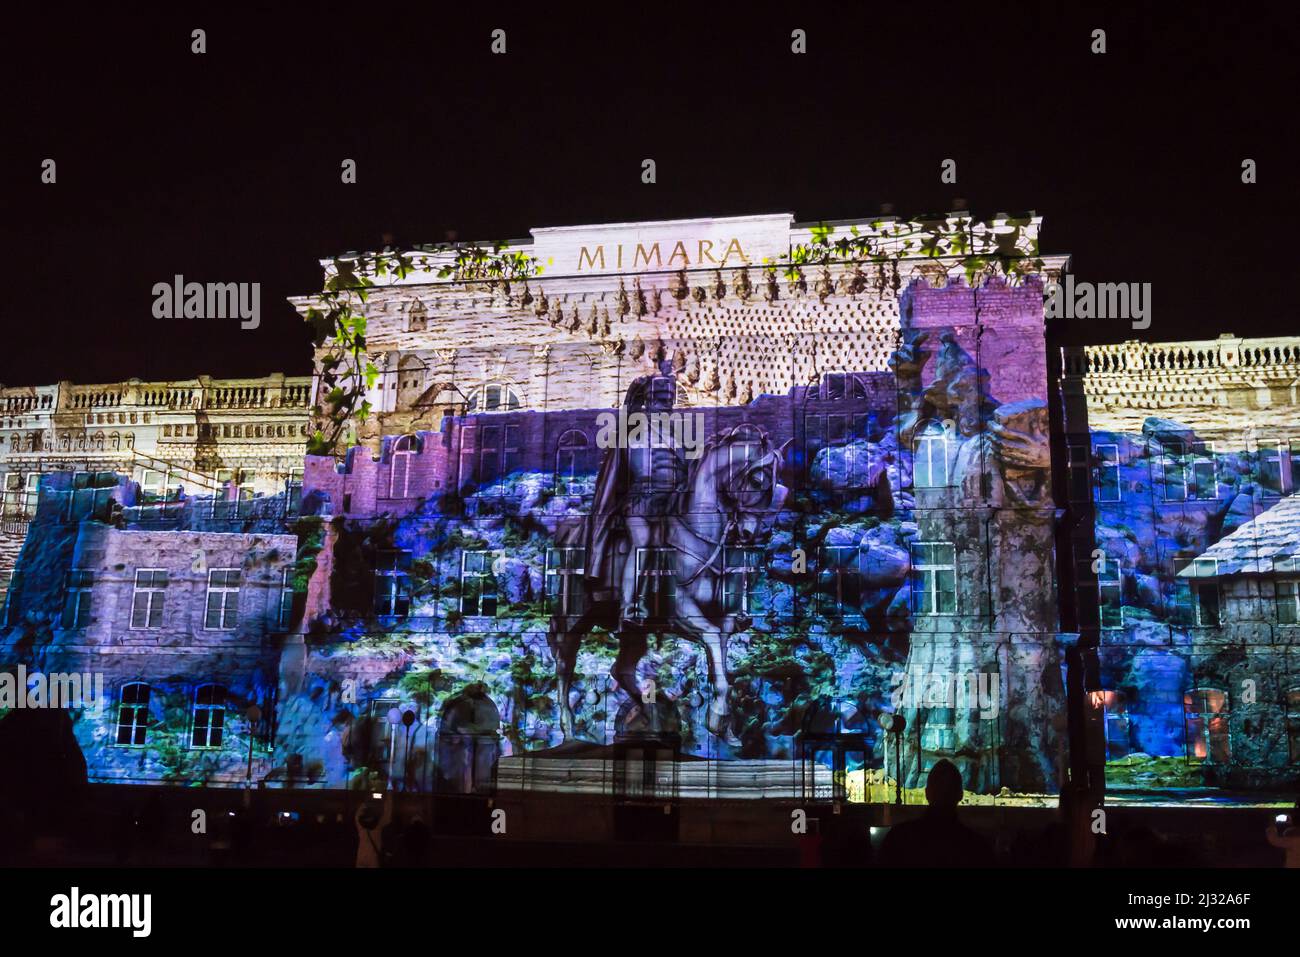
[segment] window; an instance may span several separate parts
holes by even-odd
[[[192,723],[191,748],[221,748],[224,728],[226,690],[221,686],[209,684],[200,686],[196,691]]]
[[[819,397],[823,400],[866,399],[866,387],[860,378],[850,373],[838,372],[828,372],[823,375]]]
[[[162,623],[162,615],[168,579],[168,571],[160,569],[138,569],[135,576],[130,627],[136,629],[159,628]]]
[[[1108,629],[1122,628],[1124,624],[1123,599],[1123,571],[1121,559],[1113,554],[1107,554],[1103,557],[1096,559],[1096,576],[1100,627]]]
[[[1216,764],[1228,763],[1230,756],[1228,700],[1226,692],[1216,689],[1204,688],[1190,690],[1184,696],[1185,736],[1186,757],[1188,761]]]
[[[1164,444],[1160,459],[1165,501],[1181,501],[1212,500],[1217,498],[1217,467],[1212,443],[1196,442],[1187,445],[1173,441]]]
[[[1220,586],[1218,575],[1217,559],[1209,558],[1175,559],[1175,568],[1179,584],[1177,616],[1182,623],[1198,627],[1217,627],[1221,622],[1220,607],[1221,603]]]
[[[1275,570],[1295,577],[1278,578],[1275,582],[1275,598],[1277,606],[1278,623],[1291,625],[1300,624],[1300,574],[1300,561],[1293,559],[1278,560],[1275,566]]]
[[[23,477],[21,473],[15,472],[9,472],[4,475],[3,501],[2,505],[4,517],[9,518],[25,516],[23,488]]]
[[[518,426],[509,425],[504,427],[498,426],[483,426],[478,431],[478,468],[477,480],[483,490],[491,490],[504,493],[505,479],[517,466],[518,446]]]
[[[918,542],[911,546],[912,573],[911,592],[913,612],[919,615],[950,615],[956,613],[955,572],[955,548],[953,544],[940,542]]]
[[[1119,451],[1117,444],[1100,444],[1096,447],[1097,465],[1097,501],[1102,502],[1117,502],[1121,500],[1122,490],[1120,478]]]
[[[0,624],[8,625],[6,602],[14,575],[13,570],[0,570]]]
[[[124,686],[121,692],[117,722],[116,743],[120,745],[140,746],[146,744],[146,735],[149,722],[148,710],[151,688],[145,683],[132,683]]]
[[[216,470],[216,480],[219,485],[233,484],[237,491],[237,499],[242,500],[247,500],[254,497],[256,474],[255,470],[247,469],[224,468]]]
[[[726,547],[724,551],[723,588],[722,595],[724,612],[731,614],[754,614],[758,612],[755,600],[755,587],[758,581],[763,551],[756,548],[740,548]]]
[[[942,424],[932,423],[915,439],[913,463],[913,484],[915,488],[928,488],[949,486],[948,450],[948,439]]]
[[[229,630],[237,627],[241,574],[238,568],[209,569],[205,621],[205,630]]]
[[[1217,464],[1213,443],[1192,443],[1187,472],[1189,480],[1188,497],[1197,500],[1213,500],[1218,498],[1217,473]]]
[[[281,630],[287,630],[291,623],[295,593],[292,578],[292,570],[287,568],[282,571],[282,578],[279,603],[277,608],[276,627]]]
[[[497,584],[495,574],[492,568],[494,553],[486,550],[464,551],[462,558],[461,589],[461,611],[464,616],[495,616],[497,612]]]
[[[561,435],[557,444],[555,472],[556,492],[562,495],[579,495],[591,492],[594,486],[592,451],[586,434],[579,430],[570,430]]]
[[[750,484],[750,470],[760,459],[762,447],[760,434],[751,426],[742,426],[732,431],[732,440],[728,447],[728,467],[726,487],[728,491],[740,493],[755,490]]]
[[[585,568],[586,549],[581,547],[551,547],[547,552],[545,578],[545,587],[548,613],[569,616],[580,616],[585,611],[585,593],[583,587]]]
[[[1285,711],[1289,750],[1288,755],[1290,764],[1300,764],[1300,688],[1292,688],[1286,692],[1286,709]]]
[[[472,392],[467,403],[467,413],[509,411],[519,409],[521,405],[520,401],[515,391],[504,383],[495,382],[486,384]]]
[[[381,616],[404,617],[408,615],[410,610],[410,571],[411,553],[408,549],[378,552],[375,573],[375,613]]]
[[[90,623],[93,577],[92,570],[75,569],[69,572],[66,598],[63,613],[62,626],[66,629],[84,628]]]
[[[286,482],[287,504],[287,509],[291,514],[300,511],[303,485],[304,481],[304,468],[290,468]]]
[[[1102,692],[1107,760],[1114,760],[1127,757],[1133,749],[1129,716],[1127,712],[1125,696],[1121,692],[1107,690]]]
[[[860,615],[861,601],[858,585],[860,578],[858,574],[862,550],[857,546],[824,546],[820,553],[818,601],[822,613],[829,616],[848,617]]]
[[[637,612],[640,617],[653,618],[663,618],[671,616],[675,609],[676,579],[676,550],[671,547],[637,548],[636,562],[637,580],[641,584]]]
[[[418,453],[420,449],[418,437],[411,435],[405,435],[395,440],[390,458],[390,478],[389,497],[397,499],[409,497],[410,489],[411,456]]]
[[[869,471],[866,445],[858,440],[866,438],[871,427],[871,416],[860,414],[807,414],[804,419],[806,455],[809,468],[816,467],[821,473],[822,479],[834,489],[848,489],[861,487]]]
[[[1070,502],[1088,502],[1092,500],[1091,451],[1090,442],[1086,436],[1071,437],[1067,445],[1067,495]]]
[[[148,469],[143,471],[141,485],[143,503],[167,501],[179,496],[180,487],[168,472]]]
[[[1264,440],[1259,443],[1257,458],[1258,479],[1265,492],[1276,495],[1289,494],[1300,489],[1300,440],[1290,440],[1273,438]]]

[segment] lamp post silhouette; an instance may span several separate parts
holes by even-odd
[[[882,728],[893,736],[893,746],[895,757],[895,777],[896,781],[895,796],[895,805],[902,805],[902,749],[901,744],[902,736],[907,724],[905,717],[901,714],[886,712],[881,712],[878,717],[878,722]]]

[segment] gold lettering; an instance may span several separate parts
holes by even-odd
[[[737,238],[733,238],[728,246],[723,258],[723,264],[731,257],[734,249],[736,254],[745,264],[749,264],[750,260],[744,253]]]
[[[710,252],[714,243],[710,240],[700,240],[698,250],[697,263],[702,264],[707,256],[708,261],[716,264],[717,261]]]
[[[683,266],[689,266],[690,264],[687,252],[682,241],[678,241],[675,246],[671,255],[668,261],[668,265],[672,266],[673,262],[680,256],[681,260]]]
[[[633,259],[632,268],[637,268],[638,261],[642,261],[648,266],[650,263],[649,253],[653,252],[656,266],[662,266],[659,243],[655,242],[648,251],[642,244],[638,243],[636,252]]]
[[[585,260],[590,267],[604,269],[605,267],[605,259],[603,245],[595,247],[595,255],[593,256],[586,246],[581,247],[578,259],[578,271],[581,271]]]

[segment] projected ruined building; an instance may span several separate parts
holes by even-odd
[[[1075,582],[1074,615],[1098,651],[1093,689],[1093,761],[1104,755],[1108,787],[1283,788],[1300,775],[1300,664],[1294,656],[1300,622],[1300,338],[1246,339],[1225,335],[1211,341],[1096,346],[1066,353],[1061,391],[1065,410],[1064,462],[1070,516],[1063,529]]]
[[[43,535],[46,570],[10,608],[3,660],[52,671],[105,671],[111,702],[76,726],[94,778],[329,788],[394,785],[424,791],[558,790],[688,797],[821,797],[846,784],[849,798],[883,800],[896,776],[916,788],[936,759],[951,758],[975,792],[1057,793],[1066,776],[1068,731],[1118,783],[1270,787],[1295,759],[1294,696],[1284,648],[1297,594],[1287,568],[1293,438],[1298,341],[1103,347],[1066,360],[1064,436],[1052,436],[1042,285],[1064,269],[1065,257],[1045,257],[1039,274],[1015,283],[900,250],[894,267],[852,262],[810,266],[797,278],[765,267],[814,235],[784,215],[535,230],[522,249],[546,267],[525,282],[461,282],[424,272],[379,278],[365,303],[366,351],[380,373],[367,398],[374,410],[341,458],[307,456],[301,496],[257,496],[231,511],[232,492],[160,503],[113,475],[47,480],[28,548]],[[1038,219],[999,227],[1026,249],[1036,248]],[[630,752],[659,768],[630,782],[617,769]],[[1252,711],[1236,699],[1249,666],[1260,670]],[[1252,446],[1213,433],[1251,423],[1261,431]],[[906,719],[901,734],[883,731],[882,713]]]

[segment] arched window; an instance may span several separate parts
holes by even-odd
[[[471,414],[479,412],[499,412],[519,409],[521,405],[518,395],[510,386],[500,382],[490,382],[473,391],[469,397],[466,411]]]
[[[112,432],[109,437],[109,442],[110,446],[113,451],[119,451],[121,448],[121,435],[117,432]]]
[[[207,684],[199,687],[196,691],[193,712],[191,739],[191,748],[220,748],[222,744],[226,706],[226,689],[219,685]]]
[[[1227,764],[1230,758],[1228,695],[1225,691],[1213,688],[1194,688],[1184,694],[1184,701],[1187,759],[1212,764]]]
[[[135,438],[133,433],[127,433],[125,437],[125,444],[127,449],[134,449],[135,445]]]
[[[585,432],[577,429],[565,431],[559,438],[556,453],[555,476],[557,494],[568,495],[580,495],[591,491],[594,483],[592,457],[592,447]]]
[[[450,699],[443,708],[436,739],[438,776],[438,789],[444,793],[477,794],[491,793],[495,788],[496,764],[500,753],[499,734],[501,719],[499,710],[481,684],[471,684],[460,694]]]
[[[69,452],[71,443],[70,434],[64,433],[59,436],[58,445],[58,450],[64,452]]]
[[[407,498],[410,493],[411,456],[420,452],[420,445],[418,437],[414,435],[405,435],[395,440],[390,458],[390,481],[389,498]]]
[[[149,719],[148,713],[151,690],[148,684],[136,682],[125,685],[121,691],[117,723],[116,743],[120,745],[141,746],[145,744]]]
[[[93,450],[99,452],[104,451],[105,443],[105,438],[102,431],[96,433],[93,438]]]

